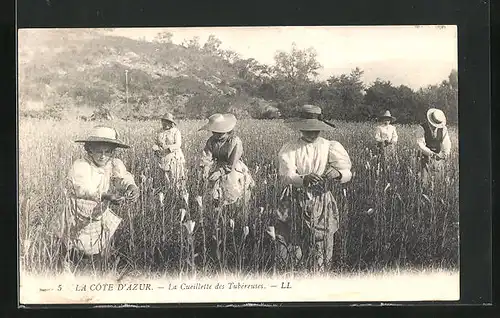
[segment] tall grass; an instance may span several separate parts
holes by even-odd
[[[275,224],[280,193],[276,157],[283,143],[298,136],[279,121],[244,120],[238,123],[236,133],[243,141],[245,153],[243,159],[251,170],[257,185],[246,217],[237,209],[223,210],[214,209],[206,204],[197,169],[197,159],[209,134],[197,131],[202,121],[183,121],[178,124],[183,136],[183,150],[187,159],[189,199],[187,207],[183,202],[185,198],[173,196],[174,191],[165,189],[151,149],[151,141],[160,123],[115,121],[109,123],[118,129],[123,139],[131,145],[131,149],[119,151],[118,155],[135,176],[141,191],[141,197],[136,203],[112,209],[124,219],[115,238],[112,252],[104,266],[106,270],[123,273],[131,271],[210,275],[220,272],[248,273],[255,272],[270,274],[276,271],[276,241],[270,230]],[[422,194],[417,174],[418,168],[414,138],[415,126],[398,126],[399,141],[396,154],[385,167],[379,165],[373,153],[372,129],[370,125],[339,122],[335,131],[322,136],[342,142],[353,162],[353,179],[348,183],[333,189],[340,212],[340,229],[335,235],[333,272],[423,267],[458,268],[458,159],[457,130],[450,128],[453,146],[451,158],[436,177],[432,191]],[[72,162],[83,154],[83,148],[72,141],[86,135],[95,122],[59,122],[46,120],[22,119],[19,124],[19,213],[21,259],[24,269],[37,272],[58,270],[62,255],[61,245],[50,233],[50,229],[65,203],[63,192],[64,179]],[[287,270],[297,271],[304,269],[299,266]]]

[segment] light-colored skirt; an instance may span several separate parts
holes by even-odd
[[[103,213],[98,216],[89,219],[92,210],[97,206],[97,202],[86,200],[78,199],[76,204],[75,199],[70,199],[59,220],[56,225],[57,230],[55,234],[60,238],[64,240],[69,249],[73,248],[87,255],[91,255],[100,254],[107,251],[110,245],[111,240],[123,219],[118,216],[108,207],[105,208]]]
[[[100,220],[93,221],[88,224],[77,233],[77,237],[71,241],[75,248],[89,255],[101,254],[104,251],[110,246],[110,241],[122,220],[120,217],[115,214],[108,208],[101,216]]]
[[[186,177],[185,158],[181,150],[177,150],[173,152],[159,158],[159,167],[165,172],[165,176],[167,183],[172,184],[176,187],[180,189],[185,187]]]
[[[251,198],[252,190],[255,186],[255,182],[247,166],[242,161],[238,161],[234,170],[229,173],[224,173],[217,180],[210,182],[210,193],[213,199],[218,200],[222,206],[233,204],[239,201],[247,205]],[[214,164],[208,175],[209,178],[213,173],[220,172],[221,168]]]

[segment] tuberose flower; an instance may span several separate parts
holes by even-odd
[[[277,239],[276,238],[275,230],[274,226],[268,226],[267,230],[266,232],[270,235],[273,240]]]
[[[182,223],[184,219],[186,214],[186,210],[183,208],[180,209],[181,215],[180,223],[181,221]]]
[[[195,222],[191,220],[190,220],[186,222],[185,221],[184,225],[186,228],[189,234],[192,234],[194,230],[195,224]]]
[[[384,189],[384,193],[385,192],[389,189],[390,185],[390,183],[387,183],[387,184]]]
[[[200,208],[203,207],[203,203],[202,198],[201,196],[196,196],[196,201],[198,205]]]
[[[159,198],[160,204],[163,208],[164,205],[164,195],[161,191],[159,194]]]
[[[184,201],[186,204],[187,206],[189,203],[189,194],[187,191],[182,193],[182,197]]]

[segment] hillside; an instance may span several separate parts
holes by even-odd
[[[96,109],[103,107],[110,109],[112,113],[121,118],[142,117],[153,117],[170,110],[181,118],[192,109],[201,117],[210,112],[211,104],[223,104],[227,110],[237,111],[242,117],[249,114],[251,105],[267,104],[239,93],[237,86],[241,81],[237,75],[237,70],[228,62],[218,57],[173,44],[164,44],[141,41],[123,37],[105,35],[91,30],[40,30],[20,30],[19,35],[19,105],[21,115],[42,116],[71,116],[88,115]],[[126,87],[126,70],[128,79],[128,106]]]
[[[376,71],[381,68],[389,70],[397,64],[394,59],[363,64],[368,73],[352,64],[350,69],[335,70],[336,75],[326,81],[310,80],[315,70],[317,61],[315,55],[310,55],[306,64],[303,59],[309,53],[300,49],[279,55],[274,65],[262,65],[254,59],[231,58],[232,52],[217,48],[215,38],[212,46],[202,46],[194,41],[179,45],[167,42],[159,43],[104,33],[100,30],[76,29],[37,29],[19,31],[19,107],[21,116],[63,118],[88,117],[97,110],[108,110],[116,117],[124,119],[154,119],[167,111],[172,112],[178,118],[202,119],[216,112],[231,112],[240,118],[262,118],[294,116],[298,106],[308,103],[314,103],[323,108],[326,117],[337,120],[364,121],[374,118],[382,111],[389,109],[396,114],[400,123],[418,122],[426,108],[434,104],[447,112],[450,123],[458,121],[458,79],[456,70],[451,70],[448,77],[419,90],[388,81],[377,79],[391,78],[398,82],[405,82],[408,78],[403,71],[397,78],[391,71]],[[409,72],[419,79],[421,62],[411,66]],[[363,83],[363,76],[375,80],[369,86]],[[443,73],[439,62],[434,64]]]

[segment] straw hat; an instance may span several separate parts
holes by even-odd
[[[161,118],[161,120],[165,120],[173,123],[173,124],[177,125],[177,124],[174,118],[173,114],[169,113],[164,114]]]
[[[427,119],[429,123],[433,126],[437,128],[442,128],[446,126],[446,117],[443,111],[435,108],[430,108],[427,112]]]
[[[305,131],[320,131],[329,130],[335,127],[335,125],[326,121],[321,119],[322,111],[320,107],[312,105],[305,105],[301,107],[300,113],[301,113],[299,118],[294,118],[285,120],[285,124],[286,124],[291,128],[296,130]]]
[[[386,119],[390,119],[391,121],[391,122],[396,120],[396,118],[392,116],[389,110],[386,110],[379,118],[379,120]]]
[[[118,139],[118,132],[114,128],[102,126],[95,126],[92,130],[87,138],[83,140],[76,140],[75,142],[83,143],[92,142],[100,142],[109,143],[114,145],[120,148],[131,148]]]
[[[218,133],[225,133],[229,132],[233,130],[235,126],[237,121],[236,117],[232,114],[221,114],[217,113],[212,115],[208,119],[208,123],[201,127],[199,130],[206,130]]]

